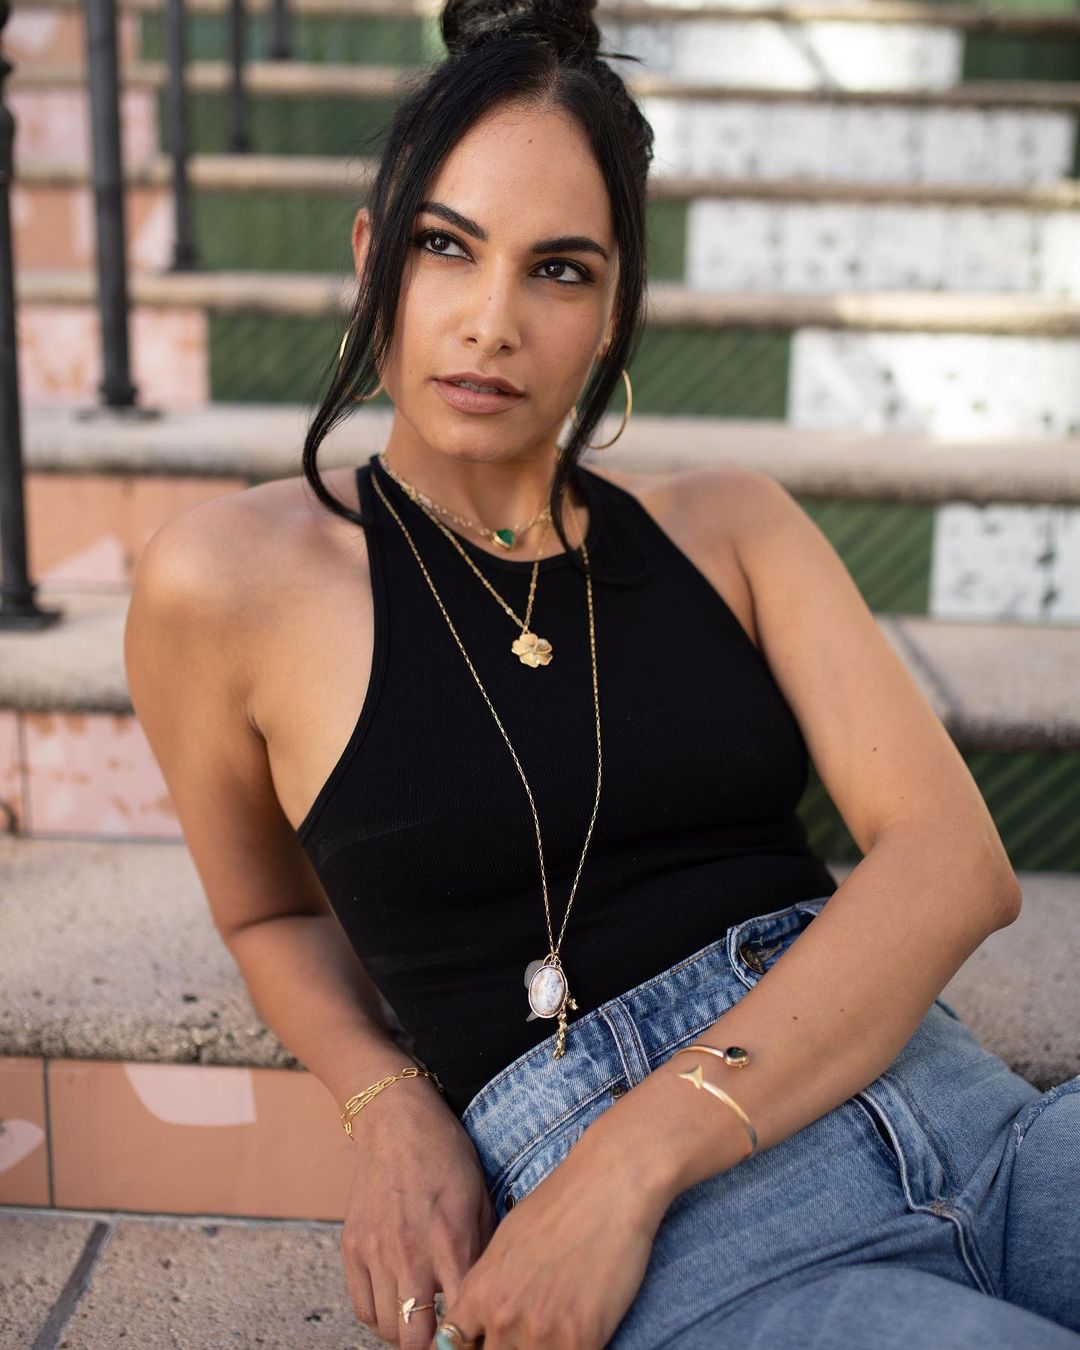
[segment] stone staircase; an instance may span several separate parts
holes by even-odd
[[[336,1237],[354,1157],[330,1095],[259,1020],[212,923],[162,778],[131,711],[119,648],[133,565],[152,530],[190,502],[295,473],[312,398],[337,349],[350,290],[348,228],[372,181],[364,145],[392,101],[399,72],[441,56],[431,5],[373,0],[296,0],[293,61],[255,60],[248,69],[254,154],[228,154],[223,129],[225,7],[217,0],[189,4],[196,233],[203,271],[170,273],[171,207],[160,98],[162,17],[158,0],[122,0],[121,39],[134,380],[152,417],[84,416],[96,399],[97,346],[81,14],[77,0],[26,0],[4,29],[17,143],[14,215],[30,543],[41,602],[65,610],[62,624],[0,641],[0,988],[0,1246],[35,1253],[0,1289],[0,1332],[19,1344],[113,1346],[122,1327],[146,1344],[381,1345],[356,1324],[343,1283]],[[650,185],[650,326],[633,370],[635,412],[622,439],[596,462],[647,473],[732,462],[761,468],[782,480],[824,530],[961,751],[991,810],[1024,889],[1021,919],[988,939],[943,993],[986,1043],[1040,1088],[1080,1073],[1080,299],[1080,7],[1054,12],[863,0],[771,6],[743,4],[600,6],[607,48],[645,56],[645,67],[617,62],[657,132],[657,157]],[[814,772],[799,814],[839,880],[859,855]],[[383,444],[391,412],[383,394],[328,438],[320,464],[356,463]],[[252,3],[252,51],[265,51],[266,3]]]

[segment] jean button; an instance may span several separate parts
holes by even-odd
[[[611,1089],[611,1094],[613,1098],[618,1098],[625,1094],[628,1090],[628,1086],[625,1082],[619,1081],[614,1084]]]
[[[737,951],[742,961],[758,974],[764,973],[765,968],[758,954],[748,943],[743,943]]]
[[[505,1209],[508,1211],[513,1208],[515,1201],[515,1197],[512,1189],[508,1189],[505,1199]]]

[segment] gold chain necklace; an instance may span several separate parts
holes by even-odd
[[[434,501],[398,475],[389,467],[384,451],[379,451],[379,459],[386,471],[413,500],[433,511],[471,529],[482,537],[490,540],[506,550],[510,549],[521,535],[539,521],[550,519],[550,505],[546,505],[527,522],[515,529],[508,528],[492,529],[456,514]]]
[[[432,522],[440,529],[502,608],[514,621],[521,631],[511,646],[511,651],[522,663],[534,668],[545,666],[553,659],[552,643],[529,630],[538,578],[539,557],[534,560],[525,617],[521,619],[480,570],[452,532],[437,519],[422,503],[418,503]],[[387,466],[384,453],[379,451],[379,461],[394,481],[404,488],[402,482]],[[547,531],[546,520],[540,546],[542,550]]]
[[[586,584],[598,759],[596,794],[591,818],[557,942],[553,935],[540,825],[533,795],[519,759],[450,618],[407,528],[383,491],[373,467],[368,471],[374,488],[402,530],[477,685],[509,749],[528,795],[535,826],[550,952],[543,959],[530,962],[526,969],[524,981],[528,988],[528,999],[531,1011],[526,1020],[558,1017],[558,1028],[553,1060],[564,1056],[567,1025],[565,1013],[578,1007],[570,992],[559,954],[570,910],[574,900],[596,819],[600,797],[602,765],[600,717],[592,585],[586,545],[583,538],[580,545],[586,566]]]

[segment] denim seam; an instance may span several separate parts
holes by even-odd
[[[610,1081],[588,1097],[576,1102],[546,1127],[544,1133],[535,1135],[522,1146],[501,1168],[492,1185],[492,1191],[497,1190],[511,1172],[518,1168],[529,1155],[552,1141],[553,1135],[573,1116],[584,1111],[608,1091],[615,1080]]]
[[[951,1221],[956,1228],[960,1256],[980,1291],[994,1297],[1000,1297],[989,1274],[973,1232],[968,1228],[964,1216],[956,1210],[944,1209],[933,1210],[928,1207],[919,1207],[940,1217]]]
[[[952,1197],[962,1188],[960,1180],[955,1174],[949,1158],[936,1129],[928,1119],[917,1102],[904,1090],[888,1069],[879,1074],[879,1079],[887,1084],[904,1103],[917,1125],[922,1135],[922,1142],[928,1150],[941,1171],[947,1193]]]
[[[1036,1104],[1037,1108],[1030,1117],[1025,1124],[1016,1123],[1015,1128],[1017,1133],[1016,1148],[1018,1150],[1029,1130],[1045,1110],[1069,1090],[1080,1091],[1080,1078],[1073,1078],[1054,1086],[1041,1095]]]

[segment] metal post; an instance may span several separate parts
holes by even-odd
[[[230,149],[234,152],[247,152],[250,148],[248,129],[247,102],[243,81],[243,67],[245,55],[245,18],[243,0],[230,0],[230,52],[232,71],[230,90]]]
[[[271,59],[289,59],[292,55],[290,39],[288,29],[288,19],[286,7],[286,0],[272,0],[271,11],[271,27],[268,54]]]
[[[28,570],[16,338],[14,281],[9,189],[14,170],[13,152],[14,120],[4,101],[4,84],[13,67],[0,49],[0,629],[40,629],[55,623],[63,612],[39,608],[33,597],[37,588],[30,582]],[[0,0],[0,32],[10,15],[8,0]]]
[[[98,295],[101,329],[104,378],[99,388],[107,407],[134,405],[137,391],[129,378],[128,309],[119,98],[119,81],[115,0],[86,0],[85,11],[91,114],[94,195],[97,249]]]
[[[194,237],[187,166],[188,154],[187,104],[185,87],[186,53],[185,18],[183,0],[167,0],[166,27],[167,63],[168,67],[167,110],[171,158],[174,211],[174,243],[171,271],[195,270],[198,266]]]

